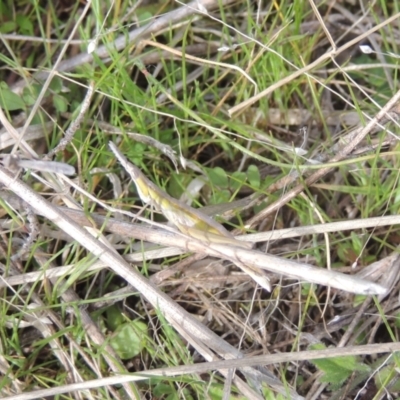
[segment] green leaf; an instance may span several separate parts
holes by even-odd
[[[114,349],[121,359],[128,359],[133,357],[139,354],[144,348],[148,340],[148,334],[147,325],[140,321],[136,320],[134,321],[128,322],[119,326],[115,332],[110,340],[110,344]]]
[[[39,84],[34,84],[24,88],[23,91],[22,97],[26,105],[29,106],[33,105],[36,101],[43,87]],[[60,78],[56,77],[52,81],[49,88],[45,94],[45,98],[49,96],[55,92],[57,93],[61,92],[62,86],[62,82]],[[57,99],[55,102],[55,104],[57,100],[59,102]],[[57,104],[54,105],[57,106]]]
[[[356,234],[353,232],[351,232],[351,237],[353,248],[353,250],[357,253],[361,253],[364,246],[364,243],[360,240],[360,236]]]
[[[179,199],[183,192],[190,182],[190,176],[182,172],[178,174],[174,172],[173,172],[171,176],[171,179],[168,180],[167,192],[173,197]]]
[[[68,108],[68,102],[65,97],[57,94],[55,94],[53,98],[53,102],[55,107],[58,112],[66,112]]]
[[[40,88],[38,84],[34,84],[29,87],[30,88],[26,87],[23,89],[22,96],[23,100],[27,106],[30,106],[34,104],[40,92]]]
[[[362,304],[365,300],[367,296],[365,295],[359,294],[355,294],[353,300],[353,307],[356,308]]]
[[[399,328],[400,326],[400,313],[396,313],[395,316],[394,323],[397,328]]]
[[[385,367],[381,369],[380,369],[374,377],[375,385],[376,385],[378,389],[381,389],[386,388],[390,381],[392,384],[390,387],[391,392],[398,392],[400,389],[400,380],[396,379],[395,381],[394,379],[397,373],[394,367],[394,365],[389,365]]]
[[[212,184],[219,187],[219,188],[223,188],[227,189],[229,186],[227,173],[222,168],[218,167],[215,168],[211,169],[208,170],[208,175]]]
[[[248,168],[247,172],[247,176],[250,184],[253,188],[260,188],[261,180],[259,170],[256,165],[250,165]]]
[[[347,380],[354,371],[368,371],[369,367],[364,364],[359,362],[355,356],[341,356],[343,357],[338,357],[315,360],[310,361],[319,369],[324,372],[324,374],[319,381],[331,384],[331,390],[337,389]],[[310,349],[316,349],[318,350],[327,348],[322,344],[318,344],[316,345],[310,346]]]
[[[5,22],[2,22],[0,25],[0,33],[7,34],[5,33],[10,33],[15,31],[17,27],[15,21],[9,21]]]
[[[33,36],[33,25],[30,19],[27,17],[23,15],[17,15],[16,18],[16,22],[19,28],[20,33],[25,35],[29,35]]]
[[[21,97],[21,96],[18,95],[12,92],[4,82],[2,82],[0,86],[0,107],[6,110],[11,111],[12,111],[25,108],[25,104]]]
[[[307,297],[309,295],[310,291],[312,288],[313,284],[305,282],[304,281],[301,285],[301,295],[305,297]]]
[[[108,307],[105,312],[106,314],[106,322],[108,327],[111,331],[115,331],[117,330],[119,326],[123,325],[126,321],[126,320],[121,312],[121,311],[117,306],[113,305],[113,306]]]
[[[17,28],[17,24],[13,21],[8,21],[6,22],[2,22],[0,25],[0,33],[7,33],[14,32]]]
[[[147,11],[143,12],[138,14],[139,24],[141,26],[142,26],[148,23],[153,18],[153,14],[151,12]]]
[[[226,190],[218,190],[220,191],[215,191],[211,199],[211,204],[218,204],[225,203],[229,202],[231,195],[230,191]]]
[[[56,93],[60,93],[62,91],[63,85],[63,80],[59,77],[55,76],[51,81],[49,87],[50,90]],[[46,93],[46,95],[50,93],[50,91]]]
[[[237,171],[232,174],[230,188],[231,186],[231,190],[236,191],[240,189],[246,181],[246,174],[242,172]]]
[[[153,395],[157,397],[160,397],[167,394],[172,394],[176,393],[176,390],[170,385],[160,382],[154,387],[153,391]]]
[[[351,374],[351,371],[343,370],[340,369],[334,370],[331,369],[330,371],[326,373],[320,378],[320,382],[323,383],[327,383],[331,385],[335,388],[338,389],[347,379]]]

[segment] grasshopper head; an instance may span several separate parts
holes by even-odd
[[[152,197],[150,191],[150,189],[146,184],[141,178],[142,177],[138,177],[133,181],[135,182],[138,193],[143,203],[148,204],[152,202]]]

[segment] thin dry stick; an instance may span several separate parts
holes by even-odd
[[[148,380],[150,376],[162,377],[169,376],[176,376],[184,374],[203,373],[213,370],[240,368],[244,366],[270,365],[280,363],[286,363],[343,357],[347,356],[368,355],[383,353],[392,353],[400,351],[400,342],[384,343],[369,345],[354,346],[343,348],[332,348],[321,350],[313,350],[301,352],[296,352],[273,354],[245,358],[233,360],[219,361],[167,368],[163,368],[130,374],[129,376],[115,376],[98,380],[87,381],[81,384],[66,385],[48,389],[38,390],[34,392],[21,395],[11,396],[2,400],[34,400],[38,398],[53,396],[57,394],[101,387],[117,384],[124,382]]]
[[[44,38],[36,36],[23,35],[11,34],[3,34],[2,32],[2,38],[9,41],[20,41],[25,43],[28,42],[34,42],[54,44],[61,44],[78,45],[82,45],[88,42],[86,41],[88,40],[78,39],[73,39],[71,40]]]
[[[9,135],[12,136],[15,142],[13,143],[15,144],[19,143],[21,148],[25,153],[25,154],[30,156],[33,158],[38,158],[37,154],[23,138],[22,133],[22,129],[16,130],[11,124],[8,120],[1,107],[0,108],[0,121],[6,130]]]
[[[72,166],[63,162],[49,161],[22,159],[16,155],[5,155],[3,159],[3,165],[7,168],[16,172],[16,173],[23,168],[24,169],[28,169],[38,171],[50,172],[60,174],[64,174],[70,176],[75,174],[75,168]]]
[[[0,108],[0,120],[4,127],[0,131],[0,150],[2,150],[13,145],[14,145],[15,141],[19,139],[20,132],[22,132],[22,128],[13,128],[11,124],[8,121],[2,110]],[[53,130],[54,125],[54,121],[48,121],[38,125],[31,125],[25,133],[25,140],[21,141],[21,146],[24,152],[30,154],[32,158],[36,153],[31,149],[31,153],[24,148],[28,147],[27,142],[43,138],[45,136],[45,132]],[[12,127],[13,131],[9,128]]]
[[[316,17],[319,22],[319,24],[322,28],[332,47],[332,48],[336,48],[336,44],[335,44],[333,39],[327,27],[326,26],[325,22],[320,13],[314,1],[315,0],[309,0],[312,10],[313,10]]]
[[[37,237],[40,231],[39,228],[39,224],[35,214],[30,206],[27,206],[26,209],[28,225],[29,229],[28,230],[29,233],[28,236],[19,250],[10,259],[14,261],[22,257],[26,253],[28,252],[30,248],[33,244]]]

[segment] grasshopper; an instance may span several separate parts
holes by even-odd
[[[109,146],[121,164],[130,175],[136,186],[139,195],[143,203],[150,205],[160,212],[183,233],[189,236],[204,242],[235,246],[247,249],[252,249],[252,244],[248,242],[239,241],[228,231],[220,224],[207,215],[170,196],[159,188],[145,176],[139,168],[128,161],[124,155],[119,150],[114,143],[109,142]],[[250,275],[255,281],[268,290],[270,290],[269,280],[262,270],[254,267],[249,267],[235,261],[238,266]]]

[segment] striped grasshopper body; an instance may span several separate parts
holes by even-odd
[[[139,196],[144,203],[152,206],[159,211],[184,234],[204,242],[235,246],[247,249],[252,249],[252,243],[236,240],[234,236],[221,225],[210,217],[178,200],[170,196],[159,188],[144,175],[139,168],[129,162],[116,147],[114,143],[110,142],[109,146],[121,164],[130,175],[136,186]],[[235,263],[241,268],[251,275],[259,284],[268,290],[270,290],[269,280],[261,269],[244,266],[240,263]]]

